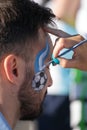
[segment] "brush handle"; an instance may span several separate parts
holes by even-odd
[[[60,57],[73,50],[83,44],[87,42],[87,40],[86,39],[82,41],[77,44],[76,44],[70,48],[59,55],[57,56]]]
[[[74,49],[87,42],[86,38],[85,40],[82,41],[77,44],[76,44],[67,50],[60,54],[59,54],[57,58],[62,56],[69,52],[74,50]],[[50,61],[41,68],[40,71],[44,70],[47,66],[53,62],[56,64],[54,59],[53,59]],[[56,58],[55,57],[55,59],[56,59]]]

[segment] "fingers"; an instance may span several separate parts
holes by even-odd
[[[66,37],[70,37],[71,35],[63,31],[58,29],[54,29],[49,27],[45,27],[44,30],[47,32],[52,34],[56,36],[65,38]]]
[[[73,68],[78,69],[83,71],[87,71],[87,57],[86,59],[87,56],[83,57],[85,58],[82,57],[82,58],[78,56],[75,56],[71,59],[67,59],[59,57],[61,58],[58,58],[60,65],[61,66],[64,68]],[[84,63],[85,63],[85,64],[84,65]]]
[[[61,50],[65,48],[69,48],[73,46],[83,40],[85,39],[80,35],[70,35],[66,33],[61,30],[53,29],[49,27],[45,27],[44,30],[47,32],[57,36],[59,39],[56,40],[56,43],[53,50],[53,54],[54,58],[58,57],[59,54]],[[80,47],[79,47],[74,50],[74,54],[72,58],[73,59],[67,59],[60,57],[58,58],[60,62],[60,66],[62,66],[64,68],[76,68],[82,70],[86,70],[87,72],[87,59],[86,61],[87,57],[86,54],[87,50],[86,47],[82,46]],[[84,63],[86,64],[83,64]]]
[[[63,58],[59,58],[60,63],[60,67],[61,66],[64,68],[78,68],[78,61],[74,59],[70,59],[70,60]]]
[[[71,42],[71,39],[67,38],[59,38],[61,39],[57,40],[55,46],[53,50],[53,56],[56,57],[58,56],[61,50],[65,48],[69,48],[73,46],[75,43],[76,42],[72,40]]]

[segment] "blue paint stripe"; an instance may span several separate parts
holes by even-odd
[[[49,53],[49,44],[50,43],[46,42],[46,47],[39,52],[36,57],[34,67],[35,73],[36,73],[40,71],[40,66],[41,68],[44,64],[44,62],[47,57]],[[46,50],[46,54],[45,52]],[[44,55],[43,56],[43,54],[44,54]]]

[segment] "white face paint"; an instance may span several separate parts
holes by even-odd
[[[35,61],[34,67],[35,73],[39,72],[43,66],[46,59],[49,53],[49,48],[50,50],[49,45],[50,44],[46,42],[46,44],[45,48],[42,49],[37,55]]]
[[[43,66],[46,59],[49,53],[50,47],[49,49],[49,44],[50,43],[46,42],[46,47],[41,50],[37,55],[35,61],[34,67],[35,73],[32,83],[32,87],[35,88],[33,89],[38,91],[41,90],[45,85],[47,80],[47,76],[44,71],[40,71]]]
[[[47,80],[47,75],[43,72],[45,71],[41,71],[41,72],[36,73],[33,78],[32,82],[32,86],[34,89],[34,90],[38,91],[42,89],[43,89],[46,84]]]

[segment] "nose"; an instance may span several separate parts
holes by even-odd
[[[52,80],[50,72],[48,74],[47,86],[47,87],[51,87],[52,85]]]

